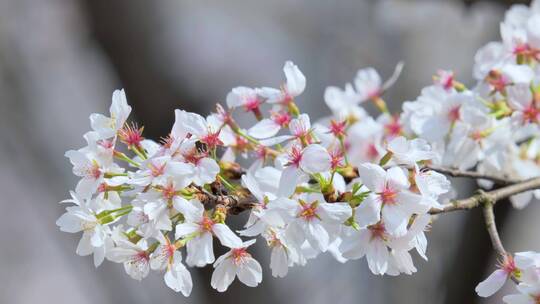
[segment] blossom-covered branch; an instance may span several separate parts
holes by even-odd
[[[415,101],[404,101],[401,112],[391,113],[384,97],[403,70],[401,62],[386,82],[373,68],[360,69],[352,82],[340,87],[331,86],[325,90],[324,99],[331,112],[330,116],[314,121],[302,110],[301,95],[306,88],[306,77],[294,63],[287,61],[283,67],[284,83],[254,88],[240,86],[232,89],[225,98],[226,107],[219,104],[208,117],[177,109],[171,131],[158,141],[143,137],[144,128],[127,122],[131,111],[125,91],[114,91],[108,115],[90,114],[91,130],[84,135],[85,147],[66,152],[78,181],[64,213],[56,222],[61,231],[83,234],[75,252],[80,255],[92,255],[96,268],[105,260],[123,264],[128,276],[141,281],[152,270],[162,273],[166,286],[188,297],[193,287],[189,268],[214,265],[210,285],[220,292],[226,291],[236,278],[247,286],[254,287],[261,283],[263,267],[248,249],[259,237],[271,252],[269,266],[273,277],[286,277],[289,267],[304,266],[321,254],[330,254],[341,262],[365,257],[371,272],[377,275],[412,274],[417,271],[412,256],[415,252],[427,261],[427,231],[436,218],[432,215],[484,206],[487,228],[502,259],[500,268],[477,287],[479,296],[489,296],[499,289],[509,277],[518,281],[519,294],[503,297],[508,304],[538,303],[540,296],[540,255],[532,252],[511,253],[504,251],[495,227],[492,205],[507,197],[516,208],[523,208],[540,195],[540,1],[534,1],[531,7],[515,6],[507,14],[501,26],[503,42],[492,42],[477,52],[473,70],[477,82],[470,89],[455,79],[452,71],[440,71]],[[446,176],[473,178],[481,189],[469,199],[454,200],[458,191]],[[249,210],[249,217],[243,229],[235,231],[228,225],[230,217]],[[254,125],[241,126],[236,119],[241,114],[254,116]],[[214,238],[229,251],[216,259],[214,255]],[[364,108],[370,103],[380,112],[372,117]],[[244,169],[237,163],[247,163]]]

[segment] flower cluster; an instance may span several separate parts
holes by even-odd
[[[540,68],[540,0],[530,7],[515,6],[507,14],[501,28],[503,42],[492,42],[477,52],[474,70],[478,83],[470,89],[455,79],[452,71],[439,71],[434,78],[434,83],[423,89],[417,100],[404,102],[402,112],[391,114],[383,97],[401,73],[403,65],[399,63],[393,75],[385,82],[373,68],[359,70],[353,82],[343,87],[327,87],[323,98],[333,114],[312,123],[310,116],[302,112],[296,101],[306,88],[306,78],[297,66],[288,60],[284,66],[285,81],[277,88],[235,87],[226,97],[226,107],[218,104],[215,112],[206,117],[180,110],[175,110],[175,121],[169,134],[158,141],[143,138],[143,128],[127,121],[131,110],[124,91],[114,91],[109,116],[94,113],[90,117],[92,130],[85,134],[86,146],[66,153],[79,180],[67,203],[72,203],[56,223],[62,231],[83,234],[76,251],[80,255],[93,255],[96,268],[106,259],[123,264],[128,275],[139,281],[147,276],[150,269],[163,272],[166,285],[188,297],[193,285],[188,267],[214,266],[211,286],[222,293],[236,279],[252,288],[262,282],[262,266],[249,252],[257,237],[262,239],[271,251],[269,266],[273,277],[284,277],[290,267],[304,264],[327,251],[340,262],[365,257],[370,270],[377,275],[411,274],[417,272],[410,253],[415,251],[426,260],[427,239],[425,234],[434,218],[432,214],[458,209],[459,202],[447,203],[456,193],[444,173],[455,169],[465,176],[483,176],[478,181],[483,188],[499,187],[498,180],[523,180],[540,176]],[[519,292],[538,302],[540,258],[534,253],[518,253],[515,258],[506,253],[501,268],[476,288],[480,296],[493,294],[510,276],[519,282]],[[522,208],[540,193],[539,186],[528,185],[508,194],[516,207]],[[249,210],[247,222],[241,231],[230,229],[228,217]],[[254,116],[257,122],[245,129],[235,121],[240,111]],[[215,259],[214,238],[230,251]],[[509,303],[528,303],[513,295],[504,298]],[[371,105],[380,113],[372,117],[365,109]],[[250,164],[245,170],[238,162]]]

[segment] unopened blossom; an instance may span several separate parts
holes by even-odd
[[[250,287],[256,287],[262,280],[262,269],[259,263],[247,252],[247,248],[255,243],[255,240],[251,240],[242,243],[239,245],[231,247],[231,250],[218,258],[214,264],[214,271],[211,280],[211,286],[219,292],[225,292],[227,289],[236,277],[244,284]]]

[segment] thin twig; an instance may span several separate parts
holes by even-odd
[[[506,260],[506,259],[511,258],[508,253],[505,249],[500,238],[496,224],[492,201],[485,201],[483,204],[483,209],[484,219],[487,231],[490,237],[491,242],[494,249],[502,258]],[[513,273],[510,277],[515,284],[519,284],[521,282],[515,277]]]
[[[493,210],[493,203],[487,200],[484,204],[483,211],[486,228],[490,237],[493,247],[498,254],[504,257],[507,253],[503,245],[501,240],[496,226],[494,213]]]
[[[487,192],[482,191],[468,198],[459,200],[455,200],[449,203],[445,204],[439,209],[434,209],[430,210],[429,214],[437,214],[460,210],[468,210],[480,206],[481,203],[488,200],[493,202],[493,204],[497,203],[499,200],[507,198],[513,195],[532,190],[539,189],[540,187],[540,177],[538,178],[534,178]]]

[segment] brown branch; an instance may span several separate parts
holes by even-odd
[[[488,192],[480,191],[476,194],[468,198],[459,200],[455,200],[449,203],[443,205],[441,209],[434,209],[430,210],[429,214],[437,214],[460,210],[468,210],[479,206],[488,200],[494,204],[498,201],[509,197],[513,195],[532,190],[539,189],[540,187],[540,177],[530,179],[494,190]]]
[[[252,209],[259,201],[250,193],[237,194],[233,195],[229,194],[218,195],[210,193],[202,188],[200,192],[195,194],[196,197],[202,204],[211,208],[218,206],[222,206],[226,208],[226,209],[229,214],[236,215],[246,210]]]
[[[486,228],[490,237],[493,247],[498,254],[504,257],[507,253],[503,245],[501,240],[496,226],[494,213],[493,208],[493,203],[488,201],[484,203],[483,211]]]

